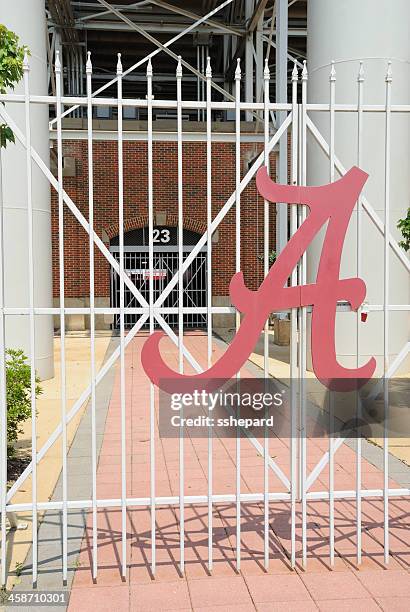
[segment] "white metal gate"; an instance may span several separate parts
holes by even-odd
[[[98,574],[97,536],[97,511],[106,508],[122,508],[122,575],[127,572],[127,509],[147,504],[146,498],[130,498],[127,493],[125,367],[125,349],[146,322],[151,333],[158,324],[179,348],[181,372],[186,360],[197,372],[201,368],[184,344],[183,317],[190,312],[183,300],[183,276],[204,248],[206,252],[207,297],[206,312],[209,368],[212,358],[212,314],[235,313],[232,307],[212,306],[212,235],[229,210],[235,209],[236,229],[236,271],[241,270],[241,194],[263,164],[269,169],[269,159],[279,140],[289,132],[291,140],[291,183],[305,185],[307,164],[306,145],[308,133],[315,139],[329,159],[329,177],[347,172],[335,152],[334,128],[338,112],[352,112],[358,120],[358,161],[360,166],[362,123],[368,113],[383,113],[385,120],[386,184],[389,180],[390,124],[394,112],[410,113],[410,105],[392,105],[390,95],[392,81],[389,74],[386,80],[386,102],[384,106],[363,103],[363,79],[358,79],[358,97],[349,104],[335,104],[335,75],[332,68],[329,99],[319,106],[307,103],[308,72],[304,65],[300,82],[296,64],[292,74],[292,100],[285,104],[272,103],[269,98],[270,73],[264,68],[264,101],[260,103],[242,103],[240,97],[241,73],[239,63],[235,75],[235,101],[214,102],[211,97],[212,72],[209,62],[206,71],[206,102],[182,100],[182,65],[179,61],[176,72],[176,100],[155,100],[152,94],[153,70],[149,58],[147,68],[147,99],[122,99],[122,65],[119,57],[117,69],[117,97],[97,98],[92,94],[92,66],[90,56],[86,65],[87,97],[61,96],[61,65],[57,54],[55,70],[56,96],[34,96],[30,94],[28,58],[24,66],[25,95],[1,94],[0,118],[9,125],[27,151],[26,181],[31,194],[31,166],[34,161],[58,193],[59,217],[60,308],[34,307],[32,204],[30,194],[27,208],[30,237],[28,245],[30,308],[5,308],[3,293],[0,298],[1,460],[1,583],[5,584],[7,572],[6,515],[11,512],[32,511],[33,529],[33,583],[37,580],[37,529],[39,513],[51,509],[60,511],[62,523],[62,578],[67,580],[67,511],[76,508],[92,512],[93,576]],[[357,510],[357,557],[361,558],[361,499],[371,496],[384,499],[385,557],[389,555],[389,500],[395,496],[410,496],[409,488],[388,488],[389,440],[384,439],[384,485],[382,489],[362,489],[361,484],[361,442],[357,447],[357,488],[351,491],[335,490],[333,477],[334,456],[343,441],[329,440],[329,449],[309,474],[307,467],[308,440],[305,434],[305,393],[307,308],[291,310],[292,328],[290,378],[300,380],[299,394],[293,397],[289,474],[285,473],[269,454],[269,438],[266,434],[262,445],[255,439],[250,440],[263,459],[264,488],[257,494],[242,493],[240,486],[241,439],[236,440],[236,495],[221,494],[213,489],[212,436],[208,446],[208,493],[206,497],[184,492],[184,455],[182,438],[180,442],[180,495],[158,498],[155,491],[154,434],[154,389],[151,384],[149,412],[151,432],[151,494],[148,504],[151,510],[151,561],[153,574],[156,566],[156,510],[159,504],[179,507],[181,567],[184,571],[184,508],[189,504],[205,503],[208,507],[209,567],[213,564],[213,505],[223,502],[236,504],[237,519],[241,516],[241,505],[249,501],[263,503],[265,566],[269,566],[269,542],[270,520],[276,501],[288,502],[291,522],[291,565],[296,563],[296,511],[302,507],[302,560],[307,564],[307,506],[311,500],[328,500],[330,512],[329,561],[334,561],[334,500],[355,499]],[[64,366],[62,371],[61,422],[44,446],[36,448],[36,398],[32,395],[32,453],[35,458],[8,491],[6,486],[7,476],[4,319],[8,314],[19,314],[30,318],[31,355],[35,353],[34,315],[59,314],[61,330],[61,363],[65,365],[65,316],[71,313],[87,314],[91,322],[91,381],[67,412]],[[124,106],[147,109],[148,115],[147,145],[149,243],[148,254],[148,294],[144,294],[125,270],[124,236],[123,151],[122,111]],[[178,173],[178,269],[156,297],[153,279],[154,262],[153,147],[153,112],[155,108],[173,109],[177,115]],[[92,108],[97,105],[118,108],[118,219],[120,231],[118,257],[113,255],[94,231],[93,150]],[[182,113],[187,107],[203,112],[206,119],[207,231],[186,257],[183,243],[183,220],[184,186],[182,180]],[[97,488],[96,419],[95,409],[96,387],[118,360],[121,374],[121,498],[100,499]],[[64,189],[62,142],[62,106],[81,105],[87,109],[88,159],[88,193],[89,215],[87,220]],[[212,190],[211,179],[213,164],[217,163],[212,157],[212,111],[221,109],[235,112],[236,188],[215,217],[211,215]],[[64,212],[65,208],[73,214],[89,236],[90,306],[86,308],[65,307],[64,284]],[[92,492],[90,499],[71,501],[67,493],[67,426],[87,398],[91,398]],[[54,177],[30,142],[30,108],[32,104],[56,105],[58,176]],[[410,310],[407,304],[393,306],[388,303],[388,263],[390,257],[397,257],[408,272],[409,261],[389,232],[389,196],[386,188],[385,219],[380,219],[364,195],[359,200],[359,217],[366,212],[380,232],[381,248],[384,243],[385,272],[384,335],[388,335],[388,314],[395,310]],[[62,495],[59,501],[37,502],[37,465],[60,436],[62,440]],[[94,286],[94,245],[99,249],[119,278],[119,306],[104,309],[96,306]],[[245,111],[254,112],[263,123],[264,149],[243,177],[241,171],[241,114]],[[94,358],[95,318],[98,313],[119,317],[120,345],[97,373]],[[24,105],[26,116],[26,133],[20,130],[7,111],[7,101]],[[330,143],[326,141],[309,116],[312,110],[326,113],[330,123]],[[33,496],[31,503],[13,504],[13,496],[31,474],[33,481]],[[265,200],[264,249],[264,275],[269,271],[269,203]],[[165,301],[176,288],[179,298],[175,306],[178,325],[177,334],[165,318],[171,312]],[[390,364],[385,353],[385,377],[391,377],[410,350],[410,343],[406,342],[396,360]],[[310,488],[327,462],[330,466],[329,488],[312,492]],[[290,218],[290,234],[294,234],[306,216],[306,208],[293,206]],[[305,254],[292,274],[291,285],[306,284],[306,258]],[[272,469],[283,483],[283,492],[270,492],[269,477]],[[268,334],[265,326],[264,375],[269,377]],[[237,520],[237,565],[241,562],[241,522]],[[280,110],[285,114],[284,121],[273,130],[272,116]],[[136,300],[132,307],[125,306],[125,290]],[[130,315],[137,317],[126,335],[125,328]],[[236,326],[240,326],[240,316],[236,313]],[[369,310],[381,308],[376,305],[369,305]],[[31,369],[34,382],[34,364],[32,360]]]

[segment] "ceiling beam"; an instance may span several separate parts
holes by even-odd
[[[249,32],[253,32],[256,28],[260,18],[262,15],[265,9],[268,0],[259,0],[259,1],[255,7],[254,12],[251,18],[249,23],[248,30]]]
[[[63,41],[67,43],[78,43],[78,33],[75,29],[75,23],[74,16],[71,4],[68,0],[49,0],[48,5],[51,16],[54,23],[60,30],[63,34]]]
[[[194,20],[198,20],[201,16],[197,14],[177,6],[168,3],[162,0],[150,0],[153,4],[175,13],[181,15],[188,17]],[[206,23],[212,26],[221,30],[225,33],[231,34],[237,36],[243,36],[244,32],[210,19],[207,19]]]
[[[129,19],[116,9],[115,9],[105,0],[97,0],[101,5],[108,9],[112,9],[112,11],[116,16],[129,25],[130,28],[133,29],[146,38],[152,43],[169,55],[177,62],[179,61],[179,56],[172,51],[138,25]],[[206,77],[185,60],[181,59],[181,64],[190,71],[194,73],[200,80],[206,81]],[[211,86],[231,101],[236,100],[231,94],[211,80]]]

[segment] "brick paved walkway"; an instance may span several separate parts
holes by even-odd
[[[207,505],[187,506],[185,510],[185,546],[186,572],[182,578],[179,572],[179,508],[162,507],[157,509],[157,571],[154,580],[150,569],[151,549],[150,512],[144,506],[128,511],[128,551],[129,569],[126,582],[121,580],[121,512],[116,509],[100,511],[98,515],[98,579],[94,585],[91,576],[92,532],[89,520],[72,586],[69,608],[70,612],[116,610],[196,610],[242,611],[251,610],[330,610],[410,610],[410,558],[409,501],[396,497],[390,503],[391,559],[387,570],[383,563],[383,510],[381,500],[363,499],[363,563],[359,570],[355,566],[355,502],[337,501],[335,525],[336,561],[334,571],[329,566],[328,525],[328,502],[309,502],[308,507],[308,565],[305,571],[300,566],[300,535],[301,515],[297,515],[298,567],[293,572],[290,568],[290,521],[289,504],[281,502],[270,503],[270,570],[263,570],[263,508],[261,503],[242,503],[242,563],[240,573],[236,572],[236,506],[228,503],[214,505],[214,567],[211,577],[207,569],[208,549]],[[145,337],[140,335],[131,343],[126,355],[127,429],[127,496],[149,497],[149,388],[140,364],[140,350]],[[108,411],[98,467],[97,492],[99,499],[120,497],[120,424],[119,371],[117,371],[113,394]],[[178,439],[161,439],[156,435],[156,495],[179,495]],[[207,439],[187,439],[185,443],[185,494],[207,494]],[[214,493],[235,493],[235,439],[216,439],[214,443]],[[243,440],[242,445],[241,485],[243,492],[263,492],[263,461],[249,441]],[[344,444],[335,456],[335,489],[355,489],[355,451]],[[289,440],[270,440],[270,452],[285,473],[289,474]],[[368,488],[382,487],[382,473],[375,462],[363,461],[363,487]],[[200,363],[205,364],[206,338],[200,334],[190,334],[184,339],[191,352]],[[308,469],[312,468],[328,446],[322,440],[308,440]],[[177,370],[177,352],[171,342],[164,341],[168,362]],[[324,470],[311,490],[327,490],[329,474]],[[270,471],[270,491],[284,491],[280,481]],[[222,351],[217,342],[214,347],[215,359]],[[390,486],[400,486],[393,479]]]

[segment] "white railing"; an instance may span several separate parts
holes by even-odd
[[[307,185],[307,136],[313,137],[329,160],[330,182],[347,171],[335,153],[335,122],[338,113],[354,113],[358,119],[358,165],[362,158],[362,120],[365,113],[384,113],[386,130],[385,201],[385,219],[380,219],[364,195],[358,202],[358,277],[362,270],[363,251],[360,219],[364,210],[384,238],[384,300],[382,305],[369,305],[369,310],[383,310],[385,377],[392,376],[410,351],[409,341],[392,364],[388,363],[389,312],[410,309],[410,305],[388,305],[390,252],[410,271],[410,262],[391,234],[389,229],[390,123],[393,113],[410,113],[410,105],[391,104],[391,72],[386,77],[386,105],[363,104],[363,74],[360,66],[357,103],[339,104],[335,102],[336,74],[331,67],[329,102],[322,104],[308,104],[307,99],[308,75],[305,65],[301,75],[301,103],[298,102],[299,78],[297,67],[293,69],[291,103],[272,103],[269,98],[270,76],[267,66],[264,72],[264,101],[260,103],[240,102],[241,73],[239,62],[235,75],[235,101],[213,101],[211,95],[212,72],[209,60],[206,71],[206,101],[182,100],[182,63],[179,58],[176,73],[176,100],[157,100],[152,96],[153,70],[149,57],[147,68],[147,96],[146,100],[122,98],[123,73],[120,56],[117,65],[117,95],[113,98],[96,97],[92,90],[92,67],[90,54],[86,66],[87,96],[61,96],[61,66],[57,52],[55,71],[56,96],[30,95],[28,58],[24,63],[24,95],[12,94],[0,95],[0,118],[11,127],[27,154],[26,177],[29,195],[27,209],[29,233],[29,307],[5,307],[3,257],[0,269],[0,290],[1,476],[0,488],[2,521],[1,582],[5,584],[7,573],[6,538],[6,513],[31,511],[33,523],[33,583],[37,578],[37,521],[39,512],[52,509],[62,511],[62,576],[67,580],[67,512],[73,509],[87,509],[92,511],[93,578],[98,574],[97,515],[100,508],[121,508],[122,576],[127,575],[127,508],[146,506],[151,509],[151,561],[153,574],[156,566],[156,507],[165,504],[179,507],[180,539],[180,569],[184,572],[184,509],[187,504],[208,504],[209,569],[213,563],[213,505],[222,502],[236,504],[236,554],[238,570],[241,562],[241,503],[263,501],[265,567],[269,565],[270,502],[282,500],[290,503],[291,527],[291,565],[296,564],[296,508],[299,500],[302,508],[302,560],[307,563],[307,506],[311,500],[330,500],[330,564],[334,563],[334,502],[338,499],[357,499],[357,558],[361,561],[361,499],[368,496],[382,497],[384,501],[385,556],[388,561],[389,497],[410,494],[409,488],[388,488],[388,439],[385,435],[383,489],[366,490],[361,487],[361,441],[357,445],[357,490],[337,491],[334,486],[334,456],[343,441],[330,438],[328,450],[311,473],[307,475],[306,394],[304,384],[306,365],[307,307],[290,310],[292,324],[290,378],[300,380],[299,394],[292,393],[290,460],[289,477],[269,455],[269,436],[265,433],[263,445],[244,431],[263,459],[264,488],[259,494],[241,492],[241,442],[238,434],[236,446],[236,494],[217,494],[213,488],[213,438],[210,430],[208,441],[208,490],[206,495],[184,493],[184,440],[179,439],[179,496],[157,496],[155,485],[155,389],[150,382],[150,468],[151,488],[149,497],[129,497],[127,490],[126,404],[125,387],[126,377],[125,350],[147,320],[151,334],[157,322],[178,348],[179,370],[183,372],[185,360],[199,373],[201,367],[185,345],[183,337],[183,315],[193,310],[183,305],[183,275],[200,251],[206,249],[208,262],[207,291],[207,367],[212,363],[212,314],[236,313],[236,329],[240,326],[239,313],[232,307],[212,306],[212,235],[230,210],[235,207],[236,238],[235,269],[239,272],[241,265],[241,194],[263,164],[267,167],[274,147],[291,132],[290,156],[292,184]],[[174,109],[177,117],[178,189],[178,239],[179,269],[160,296],[154,301],[153,274],[149,275],[149,297],[148,302],[124,270],[124,183],[122,110],[126,106],[147,109],[149,257],[149,269],[153,270],[154,185],[153,144],[153,111],[157,108]],[[59,314],[61,333],[61,422],[41,449],[36,447],[36,397],[32,392],[32,461],[7,492],[7,464],[4,317],[10,314],[28,316],[30,322],[31,378],[34,390],[35,315]],[[93,145],[94,138],[92,119],[94,105],[117,108],[118,172],[119,263],[94,231]],[[36,164],[58,194],[59,283],[60,303],[58,308],[34,307],[34,296],[31,162]],[[206,119],[207,231],[183,260],[183,219],[184,189],[182,171],[183,149],[182,112],[189,109],[203,110]],[[118,359],[120,372],[121,430],[121,498],[104,499],[98,498],[96,434],[96,387]],[[88,221],[64,189],[63,172],[63,125],[63,106],[87,108],[88,176]],[[64,292],[64,207],[70,210],[89,237],[90,307],[66,308]],[[90,499],[70,501],[67,490],[67,427],[87,398],[91,398],[92,492]],[[212,219],[212,208],[212,112],[221,109],[235,111],[235,190]],[[65,317],[71,314],[90,315],[91,382],[70,409],[66,410],[65,335]],[[32,104],[54,105],[57,110],[55,119],[58,165],[55,178],[32,145],[30,137],[30,108]],[[61,435],[62,439],[62,499],[43,503],[37,500],[37,465]],[[120,308],[101,308],[96,306],[94,296],[94,249],[96,245],[120,279]],[[242,178],[241,173],[241,112],[252,111],[263,117],[263,150]],[[95,315],[116,313],[120,318],[120,343],[98,372],[95,363]],[[328,144],[309,115],[313,111],[329,114],[330,136]],[[7,102],[24,104],[26,121],[24,133],[8,113]],[[264,203],[264,274],[269,272],[269,202]],[[32,478],[32,501],[25,503],[13,503],[13,497],[30,474]],[[330,466],[329,490],[315,492],[308,491],[328,462]],[[293,206],[290,218],[291,236],[306,219],[306,208]],[[306,284],[306,252],[291,276],[291,285]],[[268,329],[264,328],[264,375],[270,376]],[[283,482],[284,492],[271,492],[269,486],[270,469]],[[164,301],[176,286],[180,292],[177,308],[164,307]],[[169,326],[164,317],[169,312],[178,313],[178,334]],[[135,325],[125,335],[124,318],[126,314],[140,315]],[[140,305],[129,309],[124,303],[125,286]],[[284,113],[284,120],[273,133],[271,115],[280,111]],[[3,250],[3,230],[0,226],[1,254]],[[300,435],[296,431],[300,418]]]

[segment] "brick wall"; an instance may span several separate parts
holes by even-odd
[[[108,141],[94,141],[94,229],[109,247],[109,238],[118,234],[118,179],[117,142]],[[242,269],[249,288],[256,289],[263,278],[263,265],[259,258],[263,252],[263,201],[257,194],[254,179],[241,196],[241,223]],[[125,231],[147,225],[147,143],[138,141],[125,141],[124,146],[124,207]],[[183,144],[183,160],[184,210],[185,228],[203,233],[206,229],[206,142],[191,142]],[[64,221],[65,233],[65,289],[67,298],[81,298],[89,295],[89,261],[88,236],[70,211],[65,207]],[[167,225],[177,224],[177,142],[156,142],[153,146],[153,179],[154,213],[167,213]],[[213,245],[213,296],[228,296],[229,282],[235,270],[235,210],[233,206],[219,227],[217,241]],[[212,148],[212,216],[216,215],[233,191],[235,184],[235,143],[216,142]],[[76,176],[64,178],[64,187],[84,216],[88,219],[88,185],[87,140],[68,140],[63,142],[63,155],[75,158]],[[110,293],[110,281],[109,264],[96,247],[95,252],[95,287],[96,297],[108,297]],[[58,228],[58,209],[57,194],[53,191],[52,198],[53,259],[54,296],[59,297]],[[258,151],[253,144],[243,144],[242,149],[242,174],[247,170],[247,163]],[[274,248],[275,224],[275,213],[272,205],[270,223],[271,248]],[[275,173],[274,158],[271,172]]]

